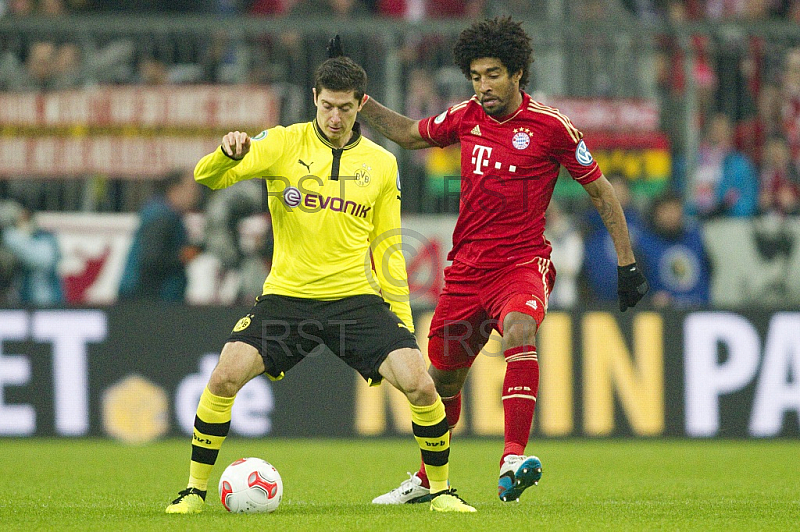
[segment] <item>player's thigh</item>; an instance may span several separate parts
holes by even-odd
[[[308,331],[319,331],[324,320],[319,314],[325,303],[314,300],[268,294],[259,297],[249,313],[238,321],[227,341],[247,344],[254,348],[261,357],[266,375],[273,380],[277,380],[319,346],[323,341],[321,337]]]
[[[402,348],[391,351],[378,368],[379,373],[391,384],[396,388],[407,395],[416,404],[432,404],[435,399],[435,390],[432,379],[427,373],[423,356],[418,349]]]
[[[488,321],[488,316],[476,294],[451,294],[443,293],[440,297],[433,315],[429,332],[428,355],[432,366],[440,370],[447,371],[470,367],[490,336],[494,325]]]
[[[210,391],[216,395],[229,396],[235,395],[247,382],[264,372],[265,368],[263,361],[258,351],[251,345],[241,342],[227,342],[223,348],[216,366],[212,372],[208,385]]]
[[[518,324],[524,327],[528,326],[528,320],[520,317],[514,313],[520,313],[531,318],[536,329],[540,326],[546,315],[550,293],[555,280],[555,270],[547,258],[539,258],[529,263],[506,268],[499,272],[497,277],[487,287],[487,305],[490,309],[491,315],[497,319],[497,328],[499,333],[504,334],[504,327],[513,324]]]
[[[379,369],[390,353],[396,350],[407,349],[419,351],[415,336],[406,328],[401,321],[389,308],[382,298],[376,295],[359,295],[350,297],[331,303],[326,321],[325,342],[332,352],[360,374],[371,386],[380,383],[383,377]],[[421,367],[424,373],[424,363]]]

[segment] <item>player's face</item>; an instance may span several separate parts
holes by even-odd
[[[316,89],[312,89],[314,93],[314,101],[317,108],[316,120],[320,128],[335,146],[342,147],[350,140],[352,130],[356,119],[357,113],[361,110],[362,104],[355,96],[353,91],[344,92],[331,90],[324,88],[317,94]]]
[[[522,71],[511,74],[498,58],[479,58],[471,62],[470,73],[474,90],[485,112],[491,116],[504,116],[514,111],[522,102],[519,86],[519,82],[522,75]]]

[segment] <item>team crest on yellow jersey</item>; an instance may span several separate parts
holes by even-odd
[[[251,320],[250,316],[245,316],[240,319],[236,324],[233,329],[233,332],[239,332],[247,328],[251,324]]]
[[[355,181],[358,186],[365,187],[369,185],[371,177],[368,171],[372,169],[365,164],[360,169],[355,172]]]

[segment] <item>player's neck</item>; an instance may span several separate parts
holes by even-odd
[[[517,91],[512,99],[509,103],[507,108],[502,116],[491,116],[496,120],[501,122],[517,112],[521,106],[523,102],[523,94],[521,91]]]
[[[327,136],[315,118],[314,122],[314,126],[318,134],[329,144],[336,149],[343,149],[356,139],[359,134],[360,136],[360,127],[357,121],[349,132],[338,139],[334,140]]]
[[[516,112],[523,103],[523,94],[521,90],[517,90],[514,97],[510,103],[509,108],[509,114]]]
[[[518,91],[514,93],[514,97],[508,104],[508,111],[505,116],[499,118],[505,118],[514,114],[519,109],[522,104],[522,91]]]

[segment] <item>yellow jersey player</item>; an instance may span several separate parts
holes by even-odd
[[[443,404],[437,393],[413,334],[406,269],[401,249],[400,218],[400,181],[395,157],[361,135],[356,117],[365,102],[366,72],[346,56],[327,59],[316,71],[313,92],[316,120],[267,130],[252,138],[236,130],[225,135],[219,149],[201,159],[195,169],[195,180],[213,189],[225,188],[243,180],[258,178],[265,181],[273,225],[275,246],[272,268],[252,309],[235,324],[201,397],[195,419],[188,485],[166,509],[167,513],[197,513],[203,509],[210,473],[229,429],[234,398],[244,384],[263,373],[276,381],[322,343],[374,386],[384,379],[405,394],[410,404],[413,432],[422,452],[431,486],[430,509],[447,512],[475,512],[449,486],[449,432]]]

